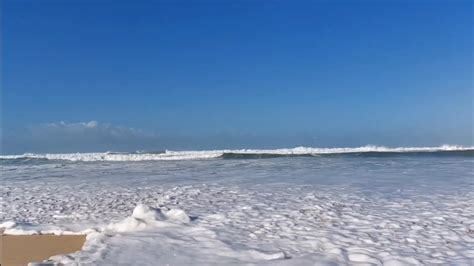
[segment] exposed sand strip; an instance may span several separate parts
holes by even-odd
[[[86,235],[4,235],[0,233],[0,266],[13,266],[26,265],[30,262],[40,262],[49,258],[50,257],[55,255],[72,253],[81,250],[86,238]]]

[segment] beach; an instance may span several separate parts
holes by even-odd
[[[187,266],[345,266],[400,266],[425,265],[474,266],[474,157],[473,0],[361,1],[253,1],[243,0],[221,1],[101,1],[5,0],[1,2],[0,171],[0,266],[90,265]]]
[[[241,152],[217,152],[167,152],[156,154],[104,154],[32,155],[1,157],[0,224],[9,235],[56,234],[71,234],[88,235],[81,252],[50,257],[50,262],[87,264],[198,265],[332,265],[336,264],[403,265],[443,264],[468,265],[474,261],[474,187],[472,166],[473,160],[472,149],[446,148],[427,150],[386,150],[366,148],[362,151],[312,154],[301,148],[283,151]]]

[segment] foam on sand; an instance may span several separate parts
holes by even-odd
[[[177,209],[167,209],[154,208],[140,203],[134,208],[132,215],[120,221],[95,230],[90,230],[82,252],[73,254],[53,256],[50,261],[66,264],[77,263],[111,263],[110,256],[115,262],[126,263],[138,263],[141,259],[143,264],[150,265],[154,259],[144,256],[136,256],[136,254],[149,254],[152,252],[160,254],[159,261],[164,264],[169,263],[176,263],[176,251],[170,251],[168,246],[162,244],[178,243],[184,247],[180,252],[187,255],[180,258],[181,262],[192,263],[196,257],[215,256],[221,256],[220,264],[224,259],[230,261],[266,261],[286,258],[284,252],[267,253],[254,249],[237,249],[217,239],[215,232],[191,223],[191,218],[184,211]],[[205,249],[192,247],[197,240]],[[109,260],[104,260],[103,253],[106,249]],[[196,252],[195,256],[191,255]]]
[[[473,212],[472,193],[455,198],[433,197],[423,201],[419,199],[390,200],[381,196],[366,198],[348,191],[334,191],[321,188],[315,193],[302,188],[285,188],[266,190],[262,187],[248,190],[231,187],[186,186],[164,191],[155,191],[158,188],[140,189],[143,198],[155,198],[162,207],[157,208],[142,204],[136,205],[131,215],[104,226],[94,227],[81,232],[88,232],[87,240],[82,251],[73,254],[54,256],[50,261],[62,263],[97,264],[134,263],[150,265],[157,261],[179,265],[212,265],[252,263],[278,265],[314,265],[314,261],[320,261],[321,265],[362,263],[377,265],[420,265],[424,263],[442,263],[448,261],[462,264],[474,260],[471,247],[474,242],[471,230],[474,225],[469,217]],[[193,218],[183,209],[163,207],[164,203],[175,205],[177,199],[189,209],[202,214]],[[114,194],[115,208],[127,203],[128,192],[124,191],[120,194]],[[102,199],[107,202],[111,193],[103,191]],[[21,231],[21,224],[7,229]],[[107,210],[102,209],[104,215],[110,215]],[[446,230],[446,223],[450,224],[450,230]],[[213,210],[221,210],[217,213],[208,213]],[[464,202],[462,198],[472,199]]]

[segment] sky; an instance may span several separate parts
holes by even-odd
[[[370,144],[389,146],[436,146],[444,144],[473,146],[473,1],[336,1],[178,1],[120,1],[4,0],[2,8],[1,109],[1,153],[46,152],[73,152],[78,151],[246,148],[269,148],[302,146],[323,147],[350,147]]]

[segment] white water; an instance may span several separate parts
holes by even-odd
[[[142,161],[165,160],[177,160],[206,159],[217,158],[221,156],[225,153],[250,154],[264,154],[287,155],[299,155],[310,154],[314,155],[333,154],[376,152],[386,153],[389,152],[401,153],[422,152],[457,151],[473,150],[474,147],[469,147],[450,145],[445,145],[437,147],[403,147],[391,148],[380,146],[373,146],[369,145],[355,148],[322,148],[300,147],[285,149],[273,149],[269,150],[253,149],[227,150],[191,151],[167,151],[158,154],[148,153],[76,153],[54,154],[36,154],[30,153],[19,155],[6,155],[0,156],[0,159],[19,159],[23,158],[36,159],[61,160],[74,161]]]
[[[95,264],[166,265],[220,265],[239,264],[292,265],[325,265],[344,264],[400,265],[443,264],[470,265],[474,260],[474,187],[473,158],[464,156],[432,157],[426,156],[363,158],[353,157],[279,158],[260,160],[222,160],[218,159],[182,161],[106,162],[36,162],[0,164],[0,226],[6,228],[6,233],[88,233],[88,239],[83,251],[73,254],[53,257],[52,261],[66,263]]]

